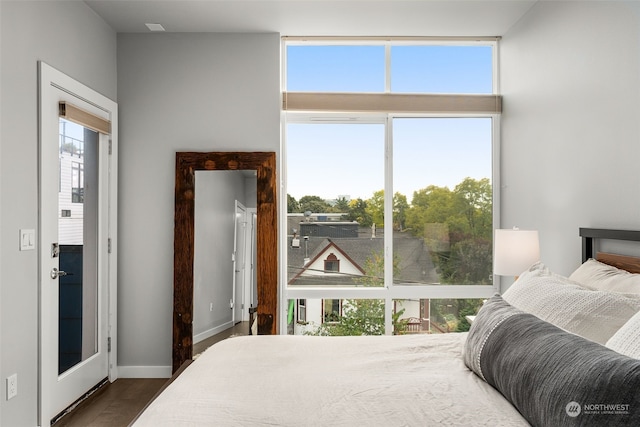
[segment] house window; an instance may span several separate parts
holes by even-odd
[[[342,312],[341,308],[342,308],[341,300],[337,299],[325,299],[322,301],[323,307],[323,314],[322,323],[335,323],[339,322]]]
[[[305,241],[305,252],[287,250],[287,283],[283,298],[323,298],[322,320],[307,316],[307,322],[327,322],[331,314],[327,301],[371,301],[357,304],[358,315],[370,311],[373,317],[384,311],[385,333],[392,334],[397,317],[392,301],[435,301],[429,310],[453,316],[449,330],[460,330],[454,324],[463,321],[461,313],[448,313],[443,301],[485,298],[496,292],[492,276],[492,241],[499,177],[492,165],[497,164],[501,97],[497,92],[497,40],[376,40],[283,39],[286,72],[283,78],[285,177],[287,220],[286,230],[313,229]],[[423,319],[424,306],[407,303],[406,316]],[[345,302],[344,315],[357,309]],[[329,250],[341,252],[339,261]],[[321,271],[340,273],[322,275]]]
[[[297,321],[299,323],[306,323],[306,299],[300,299],[298,300]]]
[[[72,162],[72,203],[84,203],[84,168],[82,163],[76,162]]]
[[[324,263],[324,271],[327,272],[339,272],[340,270],[340,262],[336,256],[332,253],[330,253]]]

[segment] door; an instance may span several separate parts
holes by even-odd
[[[232,320],[234,324],[243,320],[244,285],[245,281],[245,261],[246,257],[245,250],[246,246],[247,210],[243,204],[236,200],[235,203],[235,219],[233,261],[233,303],[232,301],[233,316]]]
[[[115,315],[115,300],[110,285],[115,279],[114,242],[111,237],[115,234],[115,166],[112,162],[114,121],[116,112],[115,103],[41,62],[40,69],[39,232],[40,296],[40,425],[49,425],[53,419],[87,392],[107,379],[115,380],[115,373],[109,366],[116,366],[109,354],[111,326],[110,317]]]

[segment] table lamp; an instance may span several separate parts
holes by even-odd
[[[519,275],[540,259],[538,231],[528,230],[521,230],[516,227],[512,229],[496,229],[494,241],[494,266],[493,270],[495,275],[510,276],[515,276],[516,281]]]

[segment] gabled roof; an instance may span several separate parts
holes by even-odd
[[[300,275],[306,268],[304,261],[306,253],[310,260],[309,264],[330,248],[335,248],[345,255],[356,267],[364,273],[366,262],[373,254],[383,254],[384,244],[383,238],[360,237],[356,238],[318,238],[310,237],[307,241],[301,240],[299,248],[293,248],[289,241],[288,252],[288,282]],[[439,279],[429,251],[422,239],[400,233],[396,233],[393,240],[394,257],[399,261],[398,269],[400,273],[395,278],[395,282],[408,283],[437,283]],[[347,277],[348,282],[353,281]]]

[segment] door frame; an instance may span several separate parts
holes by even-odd
[[[62,91],[107,113],[111,122],[111,135],[106,162],[100,161],[100,165],[108,167],[108,193],[105,197],[108,201],[102,212],[107,215],[106,243],[108,247],[106,254],[104,284],[107,288],[108,308],[106,315],[106,328],[109,344],[107,350],[107,368],[109,381],[113,382],[118,378],[117,365],[117,216],[117,168],[118,126],[117,103],[43,62],[38,61],[39,98],[39,121],[38,134],[39,144],[43,144],[46,137],[43,131],[43,117],[50,114],[50,102],[57,97],[56,92]],[[52,413],[52,398],[47,386],[53,368],[57,373],[57,365],[51,362],[51,356],[48,351],[52,337],[45,336],[46,325],[50,312],[44,303],[44,297],[49,291],[43,287],[50,284],[49,271],[43,271],[44,256],[50,255],[50,242],[43,241],[43,213],[39,212],[38,248],[39,302],[39,349],[38,394],[39,398],[38,413],[38,421],[40,426],[49,426]],[[41,168],[43,160],[39,159],[38,202],[41,206],[43,193]]]
[[[234,244],[232,260],[233,267],[232,268],[232,299],[233,303],[232,312],[232,323],[235,324],[243,320],[244,316],[244,298],[245,284],[246,252],[247,214],[247,208],[239,201],[235,199],[234,216]],[[242,216],[240,223],[243,223],[244,231],[240,242],[238,230],[240,213]],[[239,277],[242,283],[237,282]],[[239,251],[239,244],[241,248]],[[238,274],[240,272],[243,274]]]
[[[256,294],[255,284],[256,244],[256,235],[257,213],[256,208],[246,208],[246,214],[247,230],[245,233],[245,264],[244,287],[244,297],[242,302],[244,306],[242,321],[250,321],[249,309],[252,305]]]

